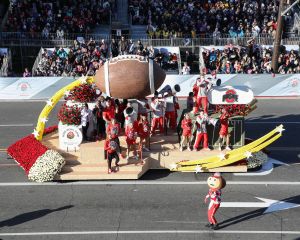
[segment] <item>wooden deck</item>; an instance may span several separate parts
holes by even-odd
[[[96,142],[89,142],[81,144],[79,152],[66,152],[59,149],[58,133],[54,133],[45,136],[42,142],[48,147],[59,152],[66,160],[66,164],[63,168],[61,173],[56,178],[56,180],[94,180],[117,179],[138,179],[149,169],[169,169],[170,165],[182,160],[194,160],[213,155],[218,155],[220,152],[216,150],[209,151],[201,150],[197,152],[192,151],[192,152],[186,150],[180,153],[177,139],[177,135],[173,134],[168,136],[161,135],[156,135],[151,138],[151,152],[143,152],[143,159],[145,160],[145,164],[143,165],[138,161],[132,158],[130,158],[128,162],[125,158],[120,158],[120,167],[118,172],[110,174],[107,173],[107,162],[104,158],[104,141]],[[236,166],[229,166],[220,168],[210,169],[210,172],[247,172],[247,165],[238,165]],[[122,155],[125,156],[126,151],[125,147],[126,145],[124,137],[120,137],[120,141],[122,148]],[[114,167],[114,161],[112,165]]]

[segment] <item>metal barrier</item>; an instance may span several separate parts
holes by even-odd
[[[220,37],[215,37],[211,34],[203,34],[205,35],[200,35],[195,38],[179,38],[173,37],[166,39],[162,39],[142,38],[136,37],[133,39],[134,41],[141,40],[144,45],[159,46],[167,46],[190,47],[201,46],[218,45],[220,46],[229,44],[240,45],[247,45],[247,42],[252,39],[255,39],[256,43],[262,45],[273,45],[274,40],[273,36],[266,34],[260,34],[256,36],[234,37],[233,39],[229,34],[224,34]],[[96,41],[100,41],[103,39],[109,42],[113,36],[109,35],[84,33],[65,33],[64,38],[58,38],[56,33],[51,33],[46,37],[41,34],[43,33],[13,32],[0,32],[0,43],[4,46],[38,46],[49,47],[60,46],[64,47],[72,45],[73,41],[78,37],[82,37],[87,40],[92,38]],[[294,44],[298,44],[300,40],[300,35],[290,38],[283,39],[282,43],[286,45]],[[125,35],[126,38],[130,38],[130,35]]]

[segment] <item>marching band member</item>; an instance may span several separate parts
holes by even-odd
[[[183,151],[183,146],[186,141],[189,152],[190,150],[191,152],[190,142],[191,144],[192,128],[192,121],[188,113],[187,112],[184,116],[184,118],[181,123],[182,131],[182,137],[180,145],[180,151]]]
[[[215,230],[219,229],[218,228],[218,224],[215,218],[215,214],[219,207],[220,207],[221,201],[221,196],[222,194],[221,189],[222,189],[226,186],[226,182],[224,178],[222,178],[220,173],[215,173],[214,175],[209,177],[207,181],[209,187],[209,191],[205,198],[204,202],[207,203],[208,198],[210,198],[210,201],[208,209],[208,218],[209,224],[205,225]]]
[[[221,115],[219,119],[220,119],[220,125],[219,138],[218,140],[219,144],[219,148],[220,152],[222,150],[222,146],[224,142],[225,140],[226,142],[226,150],[231,150],[230,145],[229,147],[230,141],[230,134],[228,130],[229,126],[229,121],[230,115],[228,111],[224,108],[222,108],[222,110]]]
[[[117,152],[118,145],[112,138],[110,134],[108,134],[106,140],[105,139],[104,150],[105,150],[108,164],[108,174],[112,173],[111,163],[114,158],[115,160],[116,172],[119,166],[118,161],[119,163],[119,156]]]
[[[200,75],[202,76],[199,78],[197,78],[197,80],[193,87],[193,93],[196,98],[196,101],[198,108],[202,108],[206,114],[207,112],[208,114],[208,104],[207,93],[211,86],[211,82],[207,80],[206,80],[204,75]]]
[[[154,98],[153,96],[150,106],[153,113],[153,116],[151,124],[151,134],[155,134],[154,133],[157,127],[159,127],[160,131],[160,133],[163,133],[164,129],[164,105],[163,100],[160,100],[156,95]]]

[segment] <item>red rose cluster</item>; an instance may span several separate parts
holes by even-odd
[[[43,136],[44,134],[44,136],[58,130],[58,126],[56,125],[52,126],[51,126],[45,129],[44,130]]]
[[[58,118],[63,124],[74,125],[80,125],[81,121],[81,107],[78,107],[78,105],[68,106],[67,105],[65,102],[61,107],[58,114]]]
[[[32,134],[30,135],[25,137],[19,140],[10,146],[9,146],[7,150],[7,154],[11,156],[25,171],[27,175],[30,169],[36,161],[38,157],[42,156],[48,149],[47,147],[42,144],[42,143],[35,139],[35,138]],[[58,130],[58,126],[54,125],[49,127],[44,130],[44,135],[51,133]]]
[[[97,94],[97,88],[92,84],[86,83],[76,87],[70,92],[69,96],[65,97],[65,100],[71,100],[77,102],[83,103],[88,102],[93,102],[101,95]],[[100,91],[99,92],[100,94]]]
[[[44,154],[48,149],[48,148],[41,143],[31,134],[31,135],[25,137],[19,140],[10,146],[7,150],[8,155],[10,155],[25,171],[27,175],[29,171],[33,164],[36,162],[37,158]]]

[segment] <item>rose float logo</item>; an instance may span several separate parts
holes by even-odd
[[[71,131],[67,133],[67,138],[69,139],[73,139],[75,136],[74,132]]]

